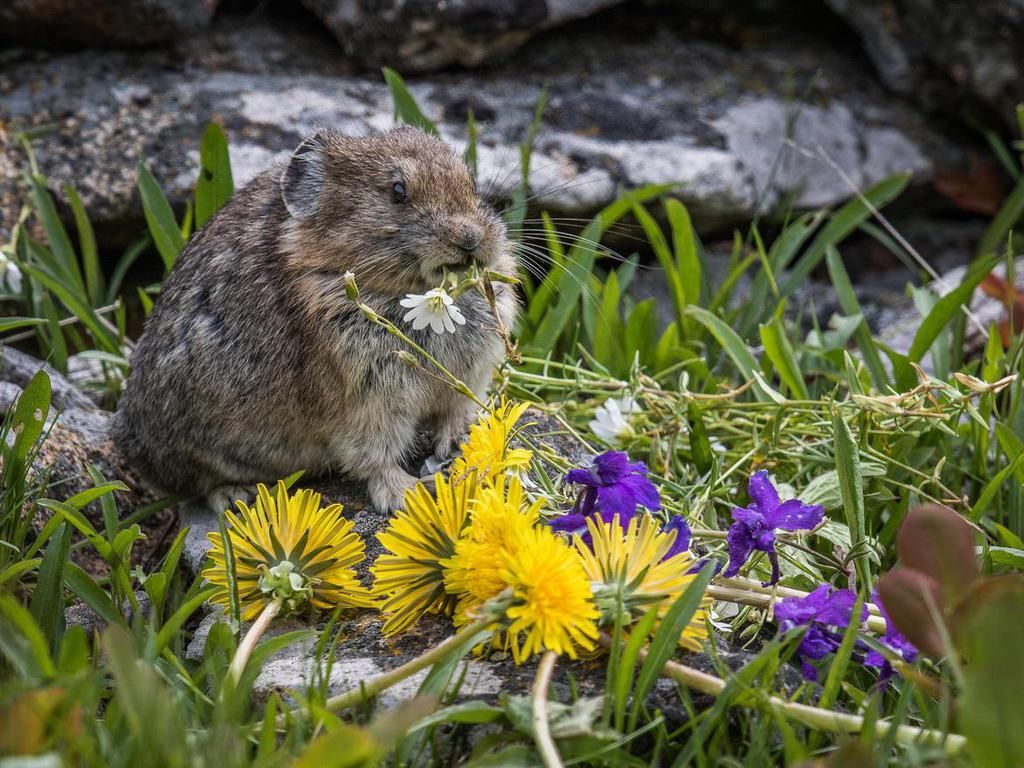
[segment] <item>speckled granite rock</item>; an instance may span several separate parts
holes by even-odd
[[[911,171],[921,185],[936,168],[958,163],[959,153],[906,105],[885,95],[852,57],[811,40],[772,36],[743,50],[686,36],[681,30],[651,21],[642,36],[591,25],[539,38],[498,64],[470,73],[446,73],[411,82],[412,91],[449,141],[458,146],[465,140],[465,119],[470,108],[481,124],[480,187],[491,199],[503,198],[518,180],[518,142],[525,137],[542,84],[549,84],[548,103],[531,167],[530,190],[536,204],[561,216],[588,216],[615,198],[621,190],[653,183],[669,184],[690,207],[701,230],[739,222],[792,201],[800,209],[842,202],[859,188],[899,171]],[[208,120],[220,120],[231,139],[236,182],[243,183],[293,148],[304,134],[323,124],[356,134],[387,128],[394,122],[389,94],[376,75],[348,77],[343,54],[324,51],[319,36],[308,39],[316,61],[301,52],[309,33],[261,28],[250,35],[231,35],[214,28],[217,50],[209,53],[199,35],[177,54],[80,52],[67,55],[9,52],[0,72],[0,97],[6,122],[0,127],[0,238],[23,200],[18,174],[25,160],[13,139],[15,130],[46,125],[33,146],[54,190],[73,182],[107,244],[126,243],[137,234],[142,218],[135,188],[137,162],[144,159],[178,205],[183,205],[194,183],[199,136]]]

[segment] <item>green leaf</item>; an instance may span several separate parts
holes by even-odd
[[[68,562],[64,575],[64,583],[75,595],[100,616],[107,625],[124,625],[125,621],[121,611],[115,605],[108,595],[95,581],[91,576],[84,571],[76,563]]]
[[[983,488],[971,510],[970,516],[975,522],[979,521],[984,513],[997,496],[1010,475],[1020,472],[1024,467],[1024,451],[1022,451],[1007,465],[990,478]]]
[[[104,280],[102,269],[100,265],[97,245],[93,228],[77,191],[68,184],[64,189],[74,216],[84,270],[86,292],[90,302],[94,307],[98,307],[103,302],[104,290],[103,284]]]
[[[976,259],[982,259],[991,255],[997,255],[1000,248],[1005,244],[1008,234],[1021,220],[1024,215],[1024,178],[1018,180],[1014,188],[1004,201],[979,241],[976,253]]]
[[[472,109],[469,108],[467,118],[467,142],[463,157],[473,179],[477,179],[478,175],[478,151],[479,129]]]
[[[794,351],[786,335],[782,319],[776,316],[768,323],[759,326],[761,340],[766,354],[782,380],[794,397],[801,400],[809,400],[809,394]]]
[[[200,146],[200,168],[195,193],[195,221],[196,229],[202,228],[217,211],[230,200],[234,192],[234,187],[227,138],[219,125],[211,122],[205,129]]]
[[[989,274],[999,261],[999,257],[991,256],[975,262],[969,269],[958,287],[940,299],[919,327],[907,356],[911,362],[919,362],[938,336],[949,324],[952,319],[960,312],[963,305],[968,305],[975,290],[982,280]]]
[[[659,610],[656,606],[642,616],[631,628],[629,638],[624,645],[617,665],[611,693],[614,702],[612,710],[615,716],[615,727],[621,731],[625,725],[626,707],[635,674],[641,648],[650,634],[658,617]]]
[[[185,243],[171,207],[163,191],[150,171],[140,162],[138,166],[138,187],[148,228],[154,243],[163,261],[166,273],[170,271]]]
[[[855,556],[854,560],[861,589],[866,589],[872,584],[870,560],[868,554],[865,521],[863,479],[858,446],[849,427],[838,410],[833,414],[833,425],[835,445],[835,460],[843,506]]]
[[[705,475],[712,469],[714,455],[703,419],[701,411],[696,402],[691,400],[687,407],[691,453],[691,458],[700,475]]]
[[[0,595],[0,651],[17,671],[22,678],[33,679],[44,679],[52,677],[55,673],[55,666],[44,635],[28,610],[10,595]]]
[[[70,550],[71,528],[65,522],[50,540],[43,555],[36,586],[30,604],[31,612],[48,642],[51,656],[56,656],[59,650],[65,627],[64,617],[63,574]]]
[[[686,304],[700,304],[703,275],[703,269],[697,237],[692,225],[688,211],[680,201],[670,197],[665,203],[665,210],[671,231],[676,263],[676,270],[681,282]]]
[[[385,66],[382,70],[383,76],[391,94],[396,120],[417,127],[426,132],[433,135],[439,135],[435,124],[428,118],[423,113],[401,77],[396,71]]]
[[[9,331],[24,327],[36,326],[44,324],[48,321],[44,318],[14,317],[0,318],[0,333]]]
[[[715,563],[709,560],[695,577],[686,590],[673,604],[663,617],[647,650],[647,656],[637,675],[633,698],[633,705],[627,730],[631,731],[635,728],[640,706],[644,703],[648,694],[660,675],[666,663],[677,649],[680,637],[697,610],[703,597],[708,584],[715,573]]]
[[[442,708],[419,720],[409,729],[410,733],[432,726],[446,723],[483,724],[494,722],[504,717],[504,710],[500,707],[490,705],[480,701],[469,701]]]
[[[984,594],[970,619],[964,651],[966,662],[963,668],[963,689],[958,708],[958,719],[968,740],[968,748],[978,768],[1000,768],[1024,765],[1024,728],[1020,727],[1020,693],[1024,688],[1024,635],[1020,630],[1020,620],[1024,613],[1024,587],[1019,579],[1005,581]]]
[[[648,367],[653,361],[654,350],[657,339],[657,318],[655,301],[651,298],[638,303],[630,313],[626,323],[625,332],[625,354],[630,365],[635,353],[639,353],[641,363]]]
[[[755,378],[754,373],[757,367],[757,363],[745,342],[723,320],[707,310],[696,306],[688,306],[685,313],[694,318],[699,322],[709,331],[733,362],[742,378],[747,381]],[[763,387],[755,387],[754,392],[758,400],[767,401],[771,399],[768,393],[764,391]]]
[[[863,319],[863,312],[838,251],[831,245],[826,248],[826,260],[830,276],[838,301],[844,313],[849,316],[861,315],[862,320],[854,334],[858,346],[876,389],[882,393],[886,392],[889,384],[889,378],[867,324]]]
[[[74,286],[79,295],[85,295],[86,289],[78,264],[78,260],[68,234],[58,214],[52,197],[46,187],[46,181],[42,176],[35,174],[29,177],[30,191],[36,211],[45,232],[52,257],[52,262],[63,279]]]
[[[11,422],[11,429],[15,437],[10,456],[10,464],[5,468],[7,476],[23,478],[26,470],[26,464],[31,450],[41,436],[48,416],[51,396],[51,381],[45,370],[40,370],[34,375],[17,400]]]
[[[97,343],[107,351],[113,353],[120,353],[121,349],[119,341],[116,336],[101,320],[94,310],[85,301],[84,293],[76,293],[73,288],[42,268],[27,264],[23,264],[21,269],[29,276],[46,287],[87,327]]]
[[[147,657],[153,659],[159,656],[165,647],[174,639],[185,622],[217,591],[215,587],[209,586],[200,590],[178,607],[176,611],[168,618],[159,632],[152,640],[147,650]]]

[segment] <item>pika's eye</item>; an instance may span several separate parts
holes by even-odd
[[[406,190],[404,184],[400,182],[395,182],[392,187],[392,200],[396,203],[403,203],[406,199]]]

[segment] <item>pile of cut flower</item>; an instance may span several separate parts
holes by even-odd
[[[227,512],[227,535],[211,534],[213,545],[205,577],[219,588],[213,599],[253,622],[232,663],[232,674],[240,676],[257,641],[275,616],[309,606],[326,610],[339,606],[379,609],[385,636],[410,630],[425,613],[449,616],[457,629],[453,637],[409,663],[327,701],[332,710],[356,704],[469,644],[479,651],[508,650],[517,665],[541,654],[534,703],[544,703],[556,656],[594,655],[600,645],[612,649],[636,635],[641,642],[659,630],[672,632],[678,648],[701,652],[715,629],[711,608],[713,599],[773,608],[781,633],[803,633],[796,653],[809,680],[818,677],[815,664],[852,641],[855,660],[880,670],[880,684],[917,656],[917,650],[895,627],[880,604],[866,604],[851,591],[823,585],[809,593],[777,587],[776,531],[811,531],[822,523],[824,510],[794,498],[783,500],[763,469],[749,478],[749,506],[735,508],[727,538],[729,565],[720,576],[721,563],[713,549],[700,558],[691,551],[691,529],[682,515],[662,520],[660,495],[643,462],[631,462],[625,453],[612,450],[565,474],[562,497],[539,492],[528,472],[534,457],[520,424],[529,404],[501,400],[474,424],[457,460],[432,478],[433,493],[422,483],[407,491],[404,507],[377,536],[387,551],[372,565],[373,586],[363,587],[352,568],[364,560],[364,545],[337,504],[321,508],[319,495],[306,489],[292,494],[281,481],[273,492],[261,486],[254,506],[238,502],[238,513]],[[768,696],[760,705],[818,729],[848,732],[861,731],[862,718]],[[661,673],[695,689],[718,696],[726,681],[664,657]],[[904,742],[925,740],[959,750],[962,738],[900,725],[895,737]],[[772,579],[763,583],[738,576],[757,552],[772,563]],[[550,764],[558,764],[556,748],[544,723],[536,722],[535,735],[539,751]],[[857,637],[862,628],[878,635],[867,642]],[[885,723],[873,723],[876,732],[885,732]]]

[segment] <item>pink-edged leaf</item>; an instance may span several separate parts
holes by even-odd
[[[896,544],[901,564],[906,568],[916,570],[928,575],[941,586],[942,597],[940,606],[947,610],[952,607],[978,576],[978,565],[975,553],[974,532],[968,523],[955,512],[945,507],[931,504],[917,507],[910,510],[897,535]]]
[[[947,655],[940,631],[936,624],[933,609],[929,607],[929,599],[937,611],[941,611],[941,587],[936,580],[924,573],[907,568],[900,568],[883,575],[876,583],[879,597],[888,615],[901,633],[923,653],[938,658]]]

